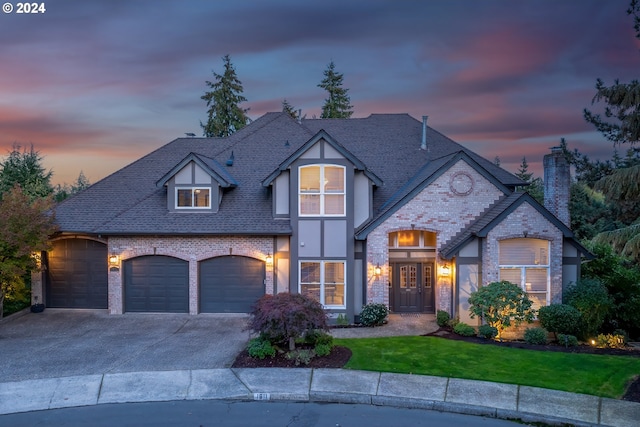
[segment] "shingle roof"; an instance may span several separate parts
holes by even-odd
[[[562,232],[564,237],[570,240],[575,247],[584,255],[588,258],[593,255],[575,239],[572,231],[563,223],[530,195],[525,192],[515,192],[504,196],[498,200],[479,215],[464,228],[441,247],[439,254],[445,259],[452,259],[461,248],[475,237],[486,237],[488,233],[506,217],[518,207],[524,203],[528,203],[534,208]]]
[[[462,153],[486,170],[496,181],[509,188],[524,184],[518,178],[432,129],[427,129],[427,150],[420,150],[422,123],[406,114],[376,114],[360,119],[321,119],[303,120],[299,123],[283,113],[267,113],[228,138],[179,138],[152,152],[61,203],[56,207],[56,218],[62,232],[112,234],[290,234],[291,226],[287,219],[273,219],[271,189],[262,186],[262,181],[280,168],[281,164],[322,130],[332,139],[355,157],[382,184],[374,192],[374,213],[379,216],[389,205],[389,201],[397,199],[438,170],[438,165]],[[166,189],[155,186],[192,153],[208,165],[213,171],[236,186],[225,190],[218,213],[188,212],[170,212],[166,205]],[[226,165],[233,152],[233,166]]]

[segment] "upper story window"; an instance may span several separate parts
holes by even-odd
[[[313,165],[309,166],[304,166],[299,168],[299,216],[345,216],[345,174],[346,168],[342,166],[332,165]]]
[[[550,278],[549,242],[545,240],[532,238],[517,238],[499,241],[499,256],[500,280],[505,280],[520,285],[533,302],[533,308],[536,309],[549,304]]]
[[[188,188],[176,188],[176,209],[207,209],[211,207],[210,194],[210,188],[198,187],[192,187]]]

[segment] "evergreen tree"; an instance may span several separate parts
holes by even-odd
[[[91,185],[89,180],[86,177],[82,171],[80,171],[79,175],[75,182],[70,185],[66,183],[62,185],[58,184],[55,188],[54,193],[54,199],[56,202],[60,202],[73,195],[87,188]]]
[[[526,157],[523,157],[521,164],[518,171],[515,175],[522,180],[530,184],[527,186],[518,187],[518,190],[527,192],[539,202],[544,205],[544,192],[543,183],[542,179],[538,177],[534,178],[532,173],[527,170],[529,166],[527,160],[526,162]]]
[[[348,94],[348,89],[342,88],[343,80],[343,74],[335,72],[335,65],[332,60],[324,72],[324,78],[318,86],[326,90],[328,95],[322,108],[321,118],[350,118],[353,113]]]
[[[246,98],[242,95],[243,91],[242,83],[237,77],[235,69],[231,62],[229,55],[223,56],[224,70],[224,74],[213,73],[216,82],[206,81],[207,86],[213,90],[207,92],[200,98],[206,101],[208,109],[208,119],[206,124],[200,123],[206,137],[225,137],[230,135],[248,124],[250,120],[247,115],[248,109],[239,108],[239,104],[246,101]]]
[[[592,104],[602,101],[606,103],[603,119],[600,114],[593,113],[587,109],[584,110],[584,117],[586,121],[594,125],[598,131],[615,144],[629,143],[634,144],[640,142],[640,81],[634,79],[629,83],[620,83],[617,78],[612,86],[606,86],[601,79],[597,79],[596,86],[597,93],[592,100]],[[634,16],[634,28],[636,32],[636,37],[640,40],[640,0],[631,0],[627,13]]]
[[[33,199],[47,196],[53,193],[53,188],[50,182],[53,172],[45,170],[41,163],[43,159],[40,155],[38,151],[35,150],[32,144],[29,149],[23,148],[17,143],[14,143],[5,160],[0,163],[0,198],[5,193],[13,188],[17,183],[21,187],[23,192]]]
[[[288,102],[286,98],[285,98],[282,103],[282,112],[287,114],[294,119],[297,120],[300,118],[300,112],[295,110],[295,108]]]

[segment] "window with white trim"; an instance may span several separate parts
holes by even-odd
[[[187,188],[181,187],[183,188],[176,188],[175,205],[176,209],[205,209],[211,207],[210,194],[210,188],[198,187],[191,187]]]
[[[299,216],[345,216],[345,167],[336,165],[311,165],[299,167]]]
[[[345,291],[345,261],[300,261],[299,275],[299,292],[320,302],[323,306],[331,308],[343,308],[346,306]]]
[[[499,242],[499,258],[500,280],[505,280],[520,285],[533,302],[533,309],[550,304],[550,272],[549,249],[549,241],[540,239],[527,238],[506,239]]]

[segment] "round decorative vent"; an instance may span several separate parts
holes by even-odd
[[[474,185],[474,181],[471,175],[466,172],[460,171],[452,175],[450,181],[450,190],[455,194],[460,196],[464,196],[468,195],[473,191]]]

